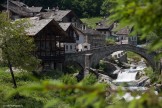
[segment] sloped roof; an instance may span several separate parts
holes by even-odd
[[[83,31],[75,27],[74,28],[76,32],[79,36],[82,35],[86,36],[85,35],[85,33],[83,33]]]
[[[131,31],[132,26],[131,28],[127,26],[128,27],[125,27],[116,32],[116,35],[128,35],[132,32]]]
[[[93,35],[101,35],[101,33],[96,30],[87,28],[88,29],[82,31],[86,34]]]
[[[71,23],[59,23],[60,27],[65,31],[67,31],[67,30],[71,25]]]
[[[9,6],[9,10],[12,11],[12,12],[22,16],[31,16],[29,17],[33,16],[33,14],[25,11],[23,10],[19,10],[16,8],[12,6]],[[7,6],[3,4],[1,6],[5,8],[7,8]]]
[[[37,12],[41,12],[42,8],[43,7],[28,7],[28,8],[30,11],[35,13],[35,12],[39,13]]]
[[[71,41],[67,39],[69,38],[65,38],[69,36],[68,35],[59,25],[54,19],[49,19],[51,18],[47,19],[40,19],[37,17],[30,17],[32,18],[28,18],[30,19],[28,20],[31,25],[31,27],[27,29],[26,28],[27,35],[31,36],[35,36],[37,34],[42,30],[45,28],[43,27],[46,27],[49,23],[51,30],[52,28],[54,32],[55,30],[55,35],[58,35],[63,37],[59,40],[62,41],[66,41],[66,42]]]
[[[41,11],[42,9],[42,7],[29,7],[25,4],[22,2],[10,0],[9,3],[10,1],[9,6],[9,10],[12,11],[12,12],[22,16],[23,16],[27,17],[25,16],[29,17],[33,16],[33,13],[37,12],[37,13]],[[1,4],[2,7],[7,8],[7,4]],[[15,5],[11,5],[11,3],[13,4]]]
[[[31,27],[30,28],[26,30],[27,34],[27,35],[32,36],[36,35],[36,34],[44,28],[47,24],[53,20],[54,19],[44,19],[40,20],[36,18],[38,17],[32,17],[34,18],[30,18],[29,21],[29,23],[33,26]]]
[[[112,29],[113,25],[114,22],[109,20],[110,19],[105,19],[107,18],[104,19],[101,21],[97,23],[96,22],[97,26],[96,29]]]
[[[27,5],[23,3],[24,2],[10,0],[9,2],[11,2],[16,5],[20,7],[27,7]]]
[[[56,11],[42,12],[41,14],[43,18],[54,18],[55,21],[62,21],[62,20],[65,16],[71,12],[71,10],[54,10]]]

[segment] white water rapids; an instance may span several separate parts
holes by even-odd
[[[126,82],[135,81],[136,80],[136,76],[138,72],[137,71],[135,72],[131,72],[128,70],[124,71],[126,72],[120,72],[118,75],[117,79],[113,81],[116,82]]]

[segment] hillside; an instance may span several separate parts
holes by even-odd
[[[82,18],[81,21],[86,24],[87,24],[88,27],[95,29],[96,27],[96,23],[102,20],[102,17],[93,17],[91,18]]]

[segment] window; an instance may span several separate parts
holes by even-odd
[[[79,40],[79,36],[76,36],[76,40]]]
[[[72,45],[70,45],[70,49],[72,50]]]
[[[66,50],[68,50],[68,45],[66,45]]]
[[[89,48],[86,46],[84,46],[84,48]]]

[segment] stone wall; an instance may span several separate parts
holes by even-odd
[[[154,59],[154,58],[156,54],[155,52],[151,53],[147,53],[147,50],[143,48],[132,46],[134,45],[123,44],[121,45],[113,45],[97,48],[90,50],[82,52],[80,52],[72,54],[66,54],[65,61],[65,62],[68,61],[75,61],[85,68],[85,56],[86,54],[90,54],[91,55],[89,59],[90,59],[89,63],[90,67],[93,67],[97,65],[101,59],[107,56],[108,56],[114,52],[123,50],[124,51],[131,51],[136,53],[140,55],[147,60],[147,61],[153,69],[156,69],[156,63]]]

